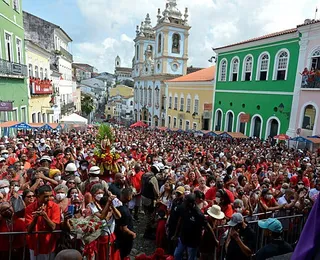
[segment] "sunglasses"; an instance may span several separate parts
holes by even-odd
[[[36,196],[34,195],[30,195],[26,196],[26,198],[34,198]]]
[[[76,183],[72,181],[70,181],[66,183],[70,184],[74,184]]]

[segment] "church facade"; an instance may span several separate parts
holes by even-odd
[[[187,73],[188,50],[188,40],[190,27],[188,24],[188,10],[186,7],[184,16],[177,7],[176,0],[169,0],[163,13],[158,8],[157,22],[155,26],[152,26],[149,13],[139,27],[137,25],[136,36],[134,40],[135,46],[135,53],[133,61],[134,95],[134,116],[136,121],[142,121],[146,123],[150,126],[165,126],[166,116],[166,109],[167,91],[164,81],[172,79]]]

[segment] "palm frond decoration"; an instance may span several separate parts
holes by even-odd
[[[99,126],[97,138],[100,142],[106,139],[109,139],[112,144],[114,141],[114,134],[113,129],[109,126],[111,125],[106,124],[102,124]]]

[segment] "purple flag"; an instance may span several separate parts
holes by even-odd
[[[319,195],[310,213],[306,223],[300,236],[299,241],[297,245],[291,258],[291,260],[303,260],[320,259],[316,257],[318,257],[320,252],[319,246],[320,236],[320,197]]]

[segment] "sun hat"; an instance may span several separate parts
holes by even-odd
[[[227,224],[232,227],[236,226],[238,224],[242,223],[244,219],[241,213],[234,213],[231,218],[231,219]]]
[[[50,162],[52,162],[51,158],[50,157],[45,155],[46,156],[42,156],[40,160],[40,162],[46,160]]]
[[[220,206],[216,205],[214,205],[210,207],[207,211],[208,215],[209,215],[214,218],[220,220],[224,218],[225,216],[225,215],[221,210]]]
[[[178,188],[174,191],[179,193],[181,194],[184,194],[185,190],[186,189],[182,186],[178,186],[180,187],[176,187]]]
[[[89,171],[89,174],[96,175],[100,175],[100,168],[97,166],[92,166]]]
[[[258,226],[263,229],[267,229],[271,231],[272,232],[277,233],[281,233],[283,229],[281,222],[277,219],[273,218],[269,218],[265,220],[259,220],[258,222]]]
[[[53,178],[56,174],[61,174],[60,170],[58,169],[50,169],[49,172],[49,178]]]

